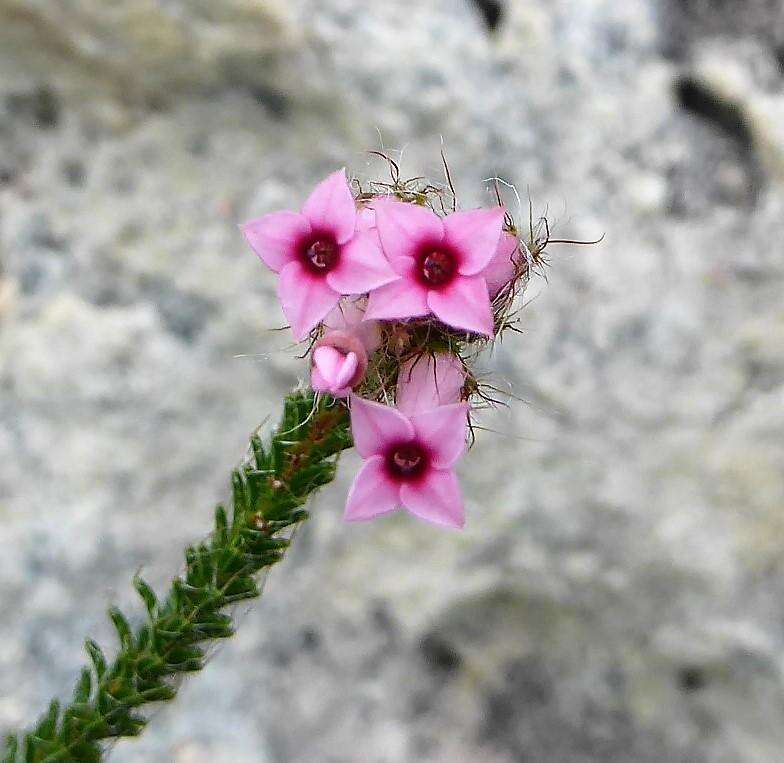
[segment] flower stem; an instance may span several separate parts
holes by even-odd
[[[96,642],[87,639],[86,647],[92,666],[83,668],[71,702],[63,707],[54,699],[45,715],[29,733],[8,737],[3,763],[92,763],[102,759],[105,740],[140,734],[148,721],[139,711],[149,703],[170,700],[176,696],[175,679],[185,673],[200,670],[205,664],[206,642],[229,637],[235,632],[232,616],[226,610],[234,603],[259,596],[258,575],[282,559],[289,542],[292,528],[309,516],[304,506],[311,494],[334,478],[339,452],[351,446],[348,411],[343,404],[308,391],[292,393],[286,398],[282,420],[266,445],[254,434],[246,461],[232,473],[232,521],[223,506],[216,507],[214,528],[206,540],[185,549],[185,573],[175,578],[165,599],[159,600],[148,584],[138,576],[133,581],[148,613],[147,623],[134,631],[118,608],[111,608],[109,614],[119,638],[119,651],[110,664]]]

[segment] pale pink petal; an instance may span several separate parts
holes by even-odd
[[[327,281],[334,290],[342,294],[363,294],[400,278],[393,270],[372,236],[366,233],[357,233],[350,241],[341,247],[338,265],[326,275]]]
[[[463,275],[474,275],[482,272],[496,252],[504,220],[505,210],[502,206],[488,209],[480,209],[453,213],[444,218],[443,224],[445,232],[444,240],[459,258],[458,271]]]
[[[410,278],[415,278],[416,261],[414,257],[406,256],[395,256],[387,258],[391,267],[398,275]]]
[[[516,272],[519,259],[517,237],[507,232],[503,232],[494,256],[482,274],[486,280],[489,294],[492,299],[505,286],[511,281]]]
[[[368,354],[373,352],[381,345],[381,333],[378,321],[369,319],[362,322],[355,330],[358,337],[363,344]]]
[[[356,220],[356,208],[354,199],[346,179],[345,171],[342,169],[330,175],[316,186],[303,206],[302,212],[309,221],[314,231],[331,233],[339,245],[348,241],[354,233]]]
[[[300,261],[289,262],[281,271],[278,283],[278,295],[284,312],[290,324],[296,339],[301,340],[332,310],[339,300],[339,295],[331,289],[324,279],[311,274]]]
[[[324,377],[317,366],[313,366],[311,369],[311,376],[310,380],[312,389],[317,392],[330,392],[330,384]]]
[[[270,269],[278,273],[289,262],[298,257],[300,244],[311,234],[311,227],[307,218],[301,214],[289,211],[278,211],[240,225],[240,229],[251,247]]]
[[[396,404],[399,410],[408,416],[442,405],[446,405],[460,401],[465,380],[466,373],[462,363],[457,356],[446,353],[437,353],[433,355],[424,354],[405,363],[399,371],[396,398]]]
[[[422,519],[437,525],[455,528],[463,528],[465,521],[465,510],[459,484],[455,473],[450,469],[431,469],[423,479],[417,482],[403,483],[400,488],[400,498],[403,505],[409,512]]]
[[[414,430],[410,420],[393,407],[387,406],[352,395],[351,400],[351,420],[352,432],[355,446],[360,455],[364,458],[384,453],[387,447],[396,443],[410,442],[414,437]]]
[[[356,230],[360,232],[368,232],[374,230],[376,225],[375,212],[373,208],[366,206],[362,206],[357,209],[356,226]]]
[[[350,382],[356,373],[359,365],[359,360],[355,352],[349,352],[343,359],[337,371],[334,382],[335,389],[342,389],[349,385]]]
[[[336,387],[325,379],[319,370],[315,365],[311,370],[311,386],[314,391],[318,392],[327,393],[336,398],[345,398],[351,393],[351,387]]]
[[[395,201],[385,201],[376,205],[376,225],[384,253],[391,261],[397,257],[414,257],[424,243],[436,245],[444,238],[444,228],[441,220],[431,209],[414,204]]]
[[[445,405],[412,415],[410,419],[415,429],[417,440],[425,445],[431,454],[431,462],[434,467],[441,469],[453,466],[465,451],[466,439],[468,403],[455,403],[449,405]]]
[[[372,456],[365,461],[356,476],[349,491],[343,520],[350,521],[356,521],[367,520],[392,511],[399,507],[399,486],[388,476],[383,456]]]
[[[353,331],[354,328],[361,323],[364,316],[363,300],[353,299],[342,299],[336,307],[327,317],[323,322],[328,329],[349,332]]]
[[[323,345],[313,349],[313,361],[314,365],[320,372],[322,377],[331,385],[337,377],[345,355],[333,346]]]
[[[371,236],[378,247],[383,251],[380,239],[376,225],[375,210],[369,207],[358,207],[356,225],[356,231],[366,233]]]
[[[365,319],[402,319],[427,315],[430,311],[427,301],[428,290],[414,279],[402,278],[391,283],[374,290],[370,294],[368,305],[365,315]]]
[[[367,303],[365,299],[342,300],[338,305],[327,317],[324,321],[325,326],[331,330],[342,331],[356,336],[363,345],[368,353],[372,353],[380,345],[381,337],[378,322],[373,320],[364,320]]]
[[[447,286],[439,290],[429,290],[427,298],[428,306],[440,320],[450,326],[491,337],[493,333],[493,317],[485,279],[481,276],[456,276]]]

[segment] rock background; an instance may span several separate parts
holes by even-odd
[[[778,0],[396,0],[384,4],[339,0],[0,0],[0,684],[0,728],[28,723],[54,694],[69,694],[87,633],[109,640],[105,606],[133,602],[129,579],[137,568],[162,587],[185,544],[204,529],[251,427],[271,412],[303,371],[288,345],[270,277],[241,242],[236,222],[299,201],[313,182],[343,163],[364,178],[385,171],[364,149],[402,146],[407,174],[438,174],[441,135],[464,206],[487,200],[486,178],[497,173],[517,184],[566,236],[607,238],[594,249],[554,247],[549,282],[533,285],[522,336],[509,336],[487,365],[526,402],[482,422],[502,434],[483,432],[461,471],[471,513],[465,534],[442,533],[403,517],[347,528],[338,517],[356,458],[345,458],[339,482],[317,497],[315,515],[234,639],[136,741],[118,744],[110,760],[239,763],[581,762],[764,763],[784,762],[784,209],[784,5]]]

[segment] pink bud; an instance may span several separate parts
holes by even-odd
[[[484,273],[490,297],[494,298],[504,287],[511,282],[518,273],[521,260],[521,251],[527,251],[524,243],[515,236],[507,232],[502,232],[498,245],[494,254]]]
[[[316,343],[312,355],[311,386],[315,391],[328,393],[335,397],[346,397],[355,386],[364,378],[368,363],[368,354],[362,341],[356,336],[344,331],[334,330],[329,332]]]
[[[462,399],[462,391],[465,383],[466,373],[462,363],[456,355],[443,353],[432,355],[422,355],[409,361],[402,366],[399,372],[396,399],[397,406],[405,415],[413,415],[445,405],[457,403]]]

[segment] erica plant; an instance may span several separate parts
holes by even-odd
[[[69,704],[54,702],[39,723],[24,735],[8,737],[5,762],[100,761],[108,739],[139,734],[147,722],[146,705],[175,697],[177,676],[203,667],[208,642],[233,635],[231,604],[260,595],[256,576],[281,559],[291,539],[291,529],[309,516],[305,507],[312,492],[333,479],[339,453],[353,444],[364,461],[347,496],[344,518],[349,521],[367,520],[399,510],[442,527],[461,528],[467,519],[455,469],[472,438],[471,411],[487,404],[493,394],[472,373],[477,354],[517,322],[518,298],[531,276],[542,266],[545,247],[553,241],[544,218],[535,223],[530,212],[523,231],[503,205],[496,183],[496,203],[483,209],[457,211],[451,180],[446,188],[420,179],[402,181],[396,164],[390,160],[391,180],[362,186],[338,170],[316,186],[299,211],[272,212],[241,226],[245,239],[267,267],[277,275],[278,296],[296,340],[305,343],[310,382],[285,398],[281,422],[266,442],[254,435],[244,462],[233,472],[231,505],[216,507],[214,527],[206,540],[186,548],[184,571],[161,598],[139,576],[133,580],[148,615],[136,628],[114,607],[110,612],[120,645],[112,661],[93,640],[86,643],[91,665],[83,669]]]
[[[541,258],[544,240],[537,240],[529,225],[529,244],[523,242],[513,220],[500,201],[490,208],[458,211],[445,190],[416,181],[401,182],[394,163],[392,181],[353,193],[343,170],[334,173],[318,184],[299,211],[274,212],[241,226],[247,241],[264,263],[278,275],[278,296],[296,338],[310,341],[310,386],[318,393],[338,399],[351,410],[350,424],[355,446],[364,461],[348,495],[345,520],[366,520],[401,508],[433,524],[459,528],[465,524],[465,511],[454,468],[466,449],[472,400],[481,401],[483,391],[471,371],[474,355],[510,325],[514,299]]]

